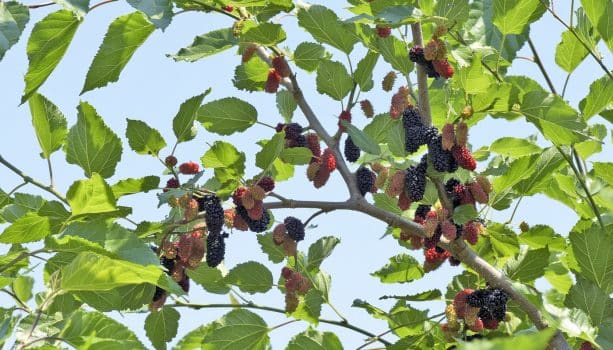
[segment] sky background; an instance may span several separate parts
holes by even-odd
[[[212,87],[212,93],[205,98],[204,103],[227,96],[236,96],[256,106],[260,121],[273,125],[283,120],[275,106],[274,94],[238,92],[231,83],[234,67],[241,62],[234,49],[192,63],[176,62],[165,56],[189,45],[195,36],[231,25],[230,19],[224,16],[200,13],[185,13],[176,17],[166,31],[155,31],[136,53],[122,73],[118,82],[79,96],[89,66],[111,21],[119,16],[134,11],[125,2],[117,2],[96,9],[86,16],[62,61],[39,91],[61,108],[71,127],[76,122],[76,107],[80,100],[89,102],[124,142],[122,160],[109,184],[125,178],[158,175],[166,182],[161,164],[153,157],[138,155],[130,150],[125,138],[126,118],[143,120],[160,131],[169,145],[173,145],[172,119],[183,101]],[[379,239],[385,231],[386,224],[360,214],[349,212],[336,212],[317,217],[314,222],[318,227],[309,231],[299,249],[305,250],[320,237],[334,235],[341,238],[341,243],[321,267],[332,275],[331,300],[344,316],[354,324],[377,334],[387,330],[386,322],[372,319],[364,310],[351,308],[352,301],[357,298],[366,300],[386,310],[394,303],[389,300],[377,300],[382,295],[411,294],[435,288],[445,289],[452,276],[462,272],[462,267],[451,267],[447,264],[414,283],[383,285],[370,274],[386,264],[389,257],[406,251],[391,238]],[[3,122],[0,140],[0,154],[30,175],[44,182],[48,182],[47,164],[38,155],[40,151],[32,128],[28,105],[18,106],[24,86],[23,77],[27,69],[26,44],[34,23],[59,7],[55,6],[31,10],[31,18],[19,42],[8,52],[0,63],[0,116]],[[225,137],[208,133],[201,126],[196,140],[179,145],[176,155],[180,162],[199,159],[215,140],[224,140],[234,144],[247,155],[247,178],[256,173],[254,154],[260,149],[253,141],[272,137],[273,130],[256,124],[244,133]],[[572,210],[541,195],[523,199],[512,223],[514,229],[523,220],[532,225],[546,223],[565,236],[577,220]],[[561,92],[566,74],[554,64],[555,47],[559,41],[563,27],[548,14],[531,27],[532,37],[556,87]],[[305,178],[303,167],[296,167],[296,178],[277,185],[275,192],[294,199],[344,200],[348,193],[337,171],[328,184],[316,191]],[[533,126],[522,121],[511,122],[488,118],[472,128],[470,141],[474,150],[503,136],[526,137],[537,132]],[[248,259],[266,263],[277,280],[282,266],[270,264],[257,243],[253,232],[236,232],[228,238],[225,265],[228,269]],[[334,130],[340,109],[338,102],[317,94],[314,88],[315,75],[299,70],[298,78],[309,102],[328,130]],[[588,91],[589,84],[604,74],[589,56],[571,77],[565,98],[575,108]],[[168,207],[158,208],[155,193],[123,197],[119,204],[133,207],[132,220],[160,221],[167,215]],[[189,331],[222,316],[229,309],[205,309],[198,311],[181,309],[180,327],[173,344]],[[58,152],[52,156],[56,185],[63,192],[84,174],[80,168],[66,163],[64,153]],[[314,40],[299,28],[294,17],[286,16],[280,19],[289,38],[282,45],[293,49],[301,42]],[[283,348],[292,336],[306,329],[308,323],[296,322],[271,332],[273,349]],[[150,346],[143,329],[145,314],[112,313],[113,317],[128,325],[146,345]],[[336,332],[346,348],[354,348],[364,343],[364,336],[338,327],[320,324],[319,330]],[[508,74],[528,76],[547,87],[536,65],[526,60],[516,60]],[[228,302],[228,296],[210,295],[193,283],[188,299],[196,303]],[[254,303],[284,308],[283,295],[274,288],[267,295],[246,295]],[[377,113],[387,109],[391,95],[376,88],[361,96],[372,101]],[[7,192],[20,183],[20,179],[4,167],[0,167],[0,187]],[[344,1],[312,1],[330,7],[342,18],[351,17]],[[291,214],[305,220],[312,211],[306,210],[275,210],[277,221]],[[284,322],[286,316],[257,310],[270,327]],[[380,59],[374,73],[376,87],[391,67]],[[443,311],[443,301],[413,304],[420,309],[430,308],[434,314]],[[610,135],[602,153],[589,160],[612,161]],[[556,10],[566,20],[569,16],[570,1],[555,1]],[[354,124],[362,127],[367,121],[358,109],[354,111]],[[493,213],[491,220],[507,221],[511,212]],[[323,305],[322,318],[338,319],[329,307]],[[613,67],[612,55],[600,44],[607,66]],[[343,54],[327,46],[336,61],[346,62]],[[31,274],[38,279],[36,290],[40,290],[41,267]],[[304,117],[298,110],[294,120],[306,125]],[[518,56],[531,56],[528,47],[523,47]],[[30,185],[22,190],[32,193],[41,193]],[[354,65],[362,56],[362,48],[353,58]],[[422,261],[421,250],[411,254]],[[170,153],[170,147],[161,151],[162,157]],[[599,116],[591,121],[604,122]],[[540,138],[539,145],[549,146]]]

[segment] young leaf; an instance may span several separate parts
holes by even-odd
[[[558,66],[568,73],[573,72],[585,58],[589,53],[587,49],[582,45],[571,31],[568,30],[562,33],[560,43],[557,45],[555,53],[555,61]]]
[[[496,223],[496,224],[489,225],[486,227],[486,231],[489,236],[490,240],[489,240],[493,250],[500,257],[506,257],[516,255],[519,251],[519,245],[517,237],[514,232],[505,225]]]
[[[538,187],[551,181],[552,174],[564,164],[564,158],[556,148],[550,147],[539,154],[535,164],[532,165],[535,169],[531,176],[522,180],[513,187],[520,195],[532,195],[538,192]]]
[[[268,328],[264,320],[258,315],[250,311],[243,309],[235,309],[225,315],[220,319],[215,322],[215,328],[207,332],[203,340],[203,344],[207,344],[206,348],[215,349],[240,349],[263,350],[268,349],[270,340],[268,334]]]
[[[187,269],[186,271],[187,275],[195,282],[202,286],[207,292],[218,294],[226,294],[230,291],[230,287],[225,281],[221,271],[217,268],[210,268],[207,264],[202,263],[195,270]]]
[[[425,301],[440,300],[442,299],[442,295],[441,291],[437,289],[435,289],[411,295],[397,296],[384,296],[379,299],[394,299],[406,301]]]
[[[315,289],[310,289],[303,298],[302,297],[297,308],[291,315],[293,318],[304,320],[316,326],[318,325],[321,312],[321,306],[325,301],[320,291]]]
[[[124,325],[105,315],[99,312],[87,312],[83,310],[77,310],[64,322],[64,327],[59,335],[64,341],[77,348],[81,348],[85,346],[89,347],[88,342],[93,338],[100,346],[100,348],[120,348],[140,350],[146,348],[138,339],[135,334]]]
[[[469,11],[469,5],[468,0],[438,0],[434,8],[434,15],[447,18],[448,21],[453,23],[456,25],[462,23],[468,19]]]
[[[73,12],[65,10],[59,10],[48,15],[34,26],[27,45],[27,54],[29,62],[28,70],[24,78],[26,86],[21,101],[22,104],[28,100],[31,96],[46,80],[58,64],[65,53],[81,21]]]
[[[158,28],[160,28],[163,30],[170,24],[173,15],[172,10],[172,5],[170,0],[128,0],[128,3],[134,8],[147,15],[148,19]]]
[[[246,24],[240,37],[240,41],[246,43],[256,43],[265,46],[270,46],[278,44],[286,39],[286,34],[281,25],[265,22],[258,24],[254,24],[256,23],[251,21]]]
[[[257,239],[261,249],[268,257],[269,260],[274,263],[278,263],[282,262],[285,258],[286,254],[284,249],[283,249],[282,245],[276,245],[273,240],[272,235],[272,231],[265,234],[261,234],[257,235]]]
[[[174,309],[174,308],[166,306],[159,310],[150,312],[145,320],[144,327],[147,335],[156,350],[166,349],[166,344],[176,336],[178,328],[178,323],[180,316],[179,312]]]
[[[4,55],[18,40],[26,25],[29,20],[29,8],[14,1],[9,1],[0,3],[0,61]]]
[[[494,11],[493,22],[504,35],[509,34],[521,34],[530,22],[539,19],[526,14],[542,13],[542,10],[538,9],[544,7],[539,0],[494,0],[493,7]]]
[[[270,69],[269,65],[257,56],[255,56],[248,61],[237,66],[235,70],[235,74],[233,80],[232,79],[234,85],[237,89],[252,92],[264,90]]]
[[[37,241],[51,234],[51,220],[49,217],[41,216],[36,213],[30,212],[18,218],[0,234],[0,243],[24,243]]]
[[[290,123],[292,119],[294,112],[297,107],[297,103],[293,97],[292,93],[286,90],[282,90],[277,92],[276,97],[276,104],[280,114],[282,115],[286,123]]]
[[[254,261],[250,261],[238,265],[231,269],[225,279],[227,283],[238,286],[240,290],[251,294],[260,293],[264,293],[272,288],[273,280],[272,273],[263,265]]]
[[[148,154],[157,157],[162,148],[166,147],[166,143],[159,131],[148,126],[145,122],[137,120],[127,119],[126,137],[131,148],[138,154]]]
[[[550,254],[548,248],[547,247],[539,249],[531,250],[524,249],[516,258],[508,260],[504,269],[506,274],[510,279],[522,282],[528,282],[536,280],[538,278],[543,276],[545,269],[549,264],[549,258]]]
[[[217,324],[213,323],[209,323],[209,324],[201,326],[191,331],[185,335],[182,339],[178,341],[177,345],[172,350],[197,350],[202,349],[203,344],[202,343],[207,333],[217,327]]]
[[[330,236],[322,237],[312,244],[310,246],[308,250],[308,256],[306,268],[309,271],[313,271],[318,270],[320,266],[324,259],[331,255],[336,245],[340,243],[340,239],[336,237]]]
[[[102,118],[91,105],[86,102],[80,102],[78,109],[77,123],[70,129],[64,149],[66,156],[66,162],[78,165],[84,170],[86,176],[91,177],[94,173],[98,173],[105,178],[111,177],[115,172],[115,167],[121,158],[122,148],[121,141],[117,135],[105,124]]]
[[[209,131],[222,135],[230,135],[236,132],[242,132],[257,122],[257,110],[250,104],[244,101],[234,97],[227,97],[207,103],[201,106],[198,111],[197,116],[198,121]]]
[[[352,35],[348,24],[344,24],[340,22],[336,14],[331,10],[319,5],[313,5],[308,8],[300,8],[298,12],[298,24],[311,34],[316,41],[329,44],[347,54],[351,52],[357,40],[354,35]]]
[[[226,50],[238,44],[238,39],[233,34],[231,28],[224,28],[222,29],[218,29],[196,37],[190,46],[181,49],[174,55],[167,55],[177,61],[182,61],[193,62],[205,57],[213,55]]]
[[[34,93],[29,100],[29,105],[32,117],[32,123],[34,127],[38,141],[42,150],[42,157],[48,159],[52,153],[61,148],[65,141],[68,132],[66,119],[57,106],[42,95]]]
[[[338,101],[342,100],[351,90],[353,86],[353,81],[351,77],[348,73],[344,65],[338,62],[325,60],[320,63],[320,64],[317,70],[317,76],[316,80],[317,90],[320,93],[325,94]]]
[[[25,302],[29,301],[32,297],[32,289],[35,281],[33,277],[27,276],[21,276],[16,277],[12,284],[12,289],[14,293],[21,301]]]
[[[93,173],[90,179],[76,181],[72,184],[67,193],[67,199],[72,210],[72,216],[77,217],[82,215],[106,213],[117,210],[116,201],[111,188],[98,173]]]
[[[228,171],[238,176],[242,176],[244,174],[245,166],[245,155],[243,152],[239,152],[232,144],[221,141],[216,141],[206,153],[200,158],[204,168],[209,168],[222,169]]]
[[[607,294],[613,292],[613,254],[609,254],[613,249],[613,238],[608,234],[602,231],[594,224],[590,228],[582,232],[572,231],[570,234],[570,240],[573,252],[580,269],[580,276],[594,282]]]
[[[419,262],[411,256],[407,254],[400,254],[390,258],[389,263],[379,270],[371,274],[372,275],[379,278],[383,283],[404,283],[413,281],[421,278],[424,274],[423,268]]]
[[[414,64],[409,58],[405,43],[394,36],[391,36],[387,38],[383,38],[377,37],[375,45],[377,49],[384,59],[387,62],[391,64],[393,68],[404,74],[408,74],[413,68]]]
[[[81,18],[83,18],[89,11],[90,0],[55,0],[54,2],[63,6],[65,9],[73,12]]]
[[[542,152],[542,149],[532,142],[528,140],[523,138],[507,137],[503,137],[493,142],[489,147],[490,151],[506,156],[513,158],[516,158],[524,156]]]
[[[473,205],[461,205],[455,208],[454,207],[453,217],[453,221],[456,223],[461,225],[465,223],[478,217],[478,213]]]
[[[373,196],[375,206],[395,214],[400,215],[403,213],[398,206],[398,200],[395,198],[393,198],[388,195],[384,193],[374,193]]]
[[[275,159],[279,156],[284,149],[285,141],[285,132],[279,132],[274,135],[270,141],[268,141],[256,155],[256,166],[264,170],[268,170],[273,163]]]
[[[364,92],[371,90],[374,84],[372,77],[373,70],[379,58],[379,54],[374,51],[369,50],[365,57],[359,62],[358,61],[357,67],[354,73],[354,77],[355,81],[359,84],[361,90]]]
[[[138,179],[132,178],[124,179],[119,181],[111,186],[112,191],[115,198],[119,198],[123,196],[128,195],[139,193],[145,193],[153,189],[158,188],[160,180],[159,176],[146,176]]]
[[[190,98],[182,103],[177,114],[176,115],[173,120],[173,131],[176,137],[178,143],[192,140],[196,135],[197,130],[194,124],[199,109],[205,96],[209,94],[212,88],[208,88],[204,93]]]
[[[294,63],[299,67],[309,72],[315,71],[318,67],[325,55],[325,48],[321,45],[315,43],[307,42],[301,42],[296,48],[294,55]]]

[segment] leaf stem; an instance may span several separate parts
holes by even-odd
[[[272,327],[268,329],[269,334],[270,332],[289,324],[294,323],[300,321],[297,319],[293,319],[288,321],[287,321]]]
[[[22,301],[17,295],[10,291],[5,289],[0,289],[0,292],[3,292],[12,297],[23,309],[29,313],[33,312],[32,311],[27,304]]]
[[[48,169],[50,181],[50,185],[48,186],[52,189],[55,189],[54,178],[52,169],[52,165],[50,159],[50,157],[48,157],[47,160]]]
[[[117,1],[118,0],[105,0],[96,4],[89,8],[89,11],[95,10],[94,9],[104,5],[110,3]]]
[[[64,203],[68,205],[68,201],[65,197],[50,186],[45,185],[38,181],[32,178],[19,169],[0,155],[0,163],[4,165],[12,171],[18,175],[26,182],[36,186],[48,192],[53,195]]]

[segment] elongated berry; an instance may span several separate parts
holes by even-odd
[[[446,59],[447,51],[446,45],[442,40],[438,39],[431,39],[426,45],[423,50],[424,54],[424,58],[429,61],[438,60],[442,60]]]
[[[371,191],[375,181],[375,174],[369,169],[361,165],[356,172],[356,177],[359,190],[362,196]]]
[[[457,230],[455,225],[448,220],[446,220],[441,223],[441,227],[442,235],[448,239],[449,240],[455,240],[457,236]]]
[[[478,183],[474,182],[467,184],[467,185],[474,199],[478,202],[483,204],[487,204],[489,201],[489,196],[481,187]]]
[[[387,92],[391,91],[395,82],[397,76],[396,72],[392,71],[391,71],[385,75],[382,81],[382,89]]]
[[[412,166],[407,169],[406,170],[405,185],[405,189],[409,198],[414,202],[422,200],[425,192],[426,184],[426,179],[425,168]]]
[[[321,152],[320,141],[318,135],[315,133],[308,133],[306,136],[306,143],[307,147],[312,151],[313,157],[311,158],[311,162],[313,162],[317,160],[321,156]]]
[[[437,60],[432,61],[432,65],[436,73],[440,75],[442,77],[446,79],[448,79],[452,77],[454,73],[454,70],[450,63],[449,63],[447,59]]]
[[[288,64],[284,57],[285,56],[275,56],[272,60],[272,66],[281,77],[289,77],[290,73],[290,69]]]
[[[398,196],[404,190],[405,186],[405,180],[406,172],[403,170],[397,170],[391,177],[388,186],[385,193],[392,197]]]
[[[452,152],[446,151],[442,148],[442,138],[440,135],[435,139],[428,144],[429,152],[428,154],[431,162],[435,170],[442,172],[453,172],[457,170],[458,164],[454,158]]]
[[[480,175],[476,177],[476,181],[483,190],[484,191],[488,194],[492,192],[493,188],[492,184],[489,181],[486,176]]]
[[[344,112],[343,110],[339,116],[339,120],[338,125],[340,130],[343,132],[345,131],[345,127],[341,124],[341,121],[345,120],[347,123],[351,123],[352,117],[350,112],[345,110]]]
[[[465,146],[467,145],[468,133],[468,127],[466,123],[462,122],[461,122],[457,124],[456,131],[456,140],[458,145],[461,146]]]
[[[324,151],[321,158],[323,167],[325,168],[330,172],[334,171],[336,168],[336,159],[333,153],[332,149],[328,148],[324,150]]]
[[[471,153],[466,147],[462,146],[457,146],[457,145],[453,147],[452,152],[453,156],[457,162],[458,165],[463,168],[472,171],[476,169],[476,162]]]
[[[243,49],[242,56],[242,63],[245,63],[249,61],[254,55],[257,49],[257,46],[253,44],[251,44],[249,45]]]
[[[372,103],[368,100],[364,100],[360,101],[360,106],[364,114],[367,118],[372,118],[374,115],[374,109]]]
[[[454,124],[448,123],[446,123],[443,127],[441,132],[442,138],[442,148],[447,151],[451,150],[455,144],[455,139]]]
[[[473,245],[475,245],[478,241],[479,234],[480,232],[480,228],[479,223],[478,223],[474,221],[469,221],[463,225],[463,233],[462,237],[468,242]]]
[[[214,232],[219,233],[223,227],[224,221],[224,211],[220,200],[217,196],[213,195],[206,195],[197,199],[199,211],[205,211],[205,220],[207,228],[210,232]]]
[[[269,93],[276,93],[279,87],[281,79],[281,75],[278,74],[274,68],[273,68],[269,70],[268,76],[265,84],[265,88],[264,90]]]
[[[320,188],[324,186],[327,182],[330,176],[331,172],[326,166],[320,165],[315,175],[313,182],[315,188]],[[316,163],[311,163],[314,164],[318,164]]]
[[[179,167],[179,172],[183,174],[197,174],[199,171],[199,164],[194,162],[184,162],[186,163],[182,163]]]
[[[225,243],[224,239],[228,236],[225,232],[224,234],[213,234],[207,236],[207,244],[206,261],[208,266],[213,268],[218,266],[223,260],[225,256]]]
[[[352,139],[349,135],[345,140],[344,149],[344,155],[347,161],[352,162],[354,162],[358,160],[360,156],[360,148],[356,145],[353,143]]]
[[[409,105],[409,95],[410,97],[409,89],[405,86],[401,86],[396,93],[392,96],[391,100],[390,111],[390,116],[394,119],[398,119]]]

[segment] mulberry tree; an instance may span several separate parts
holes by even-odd
[[[21,53],[27,62],[22,98],[3,102],[4,137],[13,137],[11,113],[27,110],[43,162],[14,153],[21,145],[2,143],[0,197],[0,342],[16,349],[85,348],[268,349],[272,345],[293,349],[385,348],[390,349],[613,349],[613,222],[609,133],[613,112],[613,75],[606,65],[613,47],[612,2],[603,1],[570,1],[570,14],[559,13],[551,0],[436,0],[428,1],[348,0],[343,14],[330,2],[309,3],[289,0],[219,0],[65,1],[36,4],[0,0],[0,59]],[[145,116],[121,82],[132,73],[128,67],[146,67],[155,58],[137,53],[150,41],[163,42],[188,15],[213,29],[194,38],[192,44],[169,54],[158,52],[159,59],[187,67],[224,55],[224,63],[206,68],[227,77],[234,90],[218,89],[219,82],[199,73],[188,77],[208,87],[183,98],[164,121]],[[84,24],[115,6],[126,13],[112,20],[87,68],[76,112],[61,109],[57,89],[44,90],[50,83],[74,78],[58,67],[74,53],[71,42],[92,29]],[[353,222],[369,217],[388,226],[380,233],[365,225],[362,232],[345,232],[346,222],[335,221],[336,236],[322,236],[317,221],[337,215],[338,211],[353,211]],[[542,60],[530,28],[543,19],[555,24],[555,67]],[[382,237],[389,250],[375,250],[372,236],[337,267],[325,263],[344,242],[364,239],[364,235]],[[333,300],[335,285],[328,268],[336,274],[370,275],[371,284],[345,286],[341,300]],[[565,233],[553,229],[558,218],[548,211],[552,203],[568,208],[575,225]],[[102,117],[108,106],[94,102],[105,92],[133,114]],[[540,221],[534,224],[516,215],[523,202],[538,197]],[[592,82],[577,103],[564,98],[577,75]],[[491,143],[479,144],[478,134],[492,121],[502,129]],[[377,271],[355,271],[359,260],[388,261]],[[23,171],[41,164],[49,178],[36,178]],[[523,135],[505,134],[504,126],[523,122]],[[534,68],[539,77],[515,74],[520,64]],[[171,95],[181,77],[156,86]],[[566,73],[566,81],[551,79],[554,69]],[[381,300],[363,300],[364,289],[375,293]],[[342,315],[352,307],[364,317],[353,318]],[[167,102],[153,98],[147,103],[162,109]],[[140,315],[140,323],[126,321],[121,315]],[[430,289],[415,287],[433,275]],[[274,339],[284,331],[291,334],[282,343]],[[132,154],[142,155],[143,163],[130,161]],[[297,43],[291,35],[303,35],[309,39]],[[242,261],[237,251],[253,252]]]

